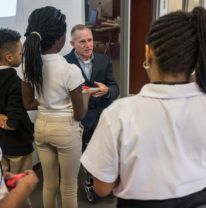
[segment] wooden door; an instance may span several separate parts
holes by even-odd
[[[151,24],[153,15],[153,0],[131,0],[131,20],[130,47],[130,66],[129,87],[129,93],[132,94],[136,94],[141,88],[144,84],[149,82],[145,69],[142,66],[142,64],[145,59],[145,38]]]

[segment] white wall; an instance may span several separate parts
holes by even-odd
[[[20,32],[22,36],[22,40],[24,41],[24,37],[23,36],[27,25],[27,21],[28,17],[33,10],[40,7],[49,6],[54,6],[59,9],[66,15],[67,27],[68,34],[67,37],[67,41],[64,48],[63,48],[61,52],[62,54],[66,54],[71,48],[69,43],[70,39],[70,31],[71,29],[75,24],[84,23],[84,0],[17,0],[17,7],[16,18],[15,16],[12,22],[11,19],[9,24],[5,22],[5,25],[0,19],[0,26],[3,27],[9,27],[16,30]]]

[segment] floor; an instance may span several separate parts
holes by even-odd
[[[88,202],[87,198],[86,197],[86,193],[84,190],[83,184],[85,176],[84,172],[80,168],[79,181],[78,198],[78,202],[79,208],[113,208],[117,207],[115,205],[116,202],[114,197],[113,196],[109,196],[105,198],[97,198],[96,202],[92,204],[93,203]],[[42,197],[42,173],[41,168],[37,168],[36,172],[39,178],[39,182],[37,187],[31,195],[30,197],[32,204],[33,208],[43,208]],[[58,198],[58,208],[60,208],[61,207],[59,197]]]
[[[78,207],[81,208],[115,208],[116,206],[116,202],[115,198],[111,195],[105,198],[97,198],[97,201],[94,203],[89,203],[86,197],[86,194],[84,190],[83,184],[85,177],[85,175],[82,169],[80,169],[79,180],[78,199]],[[30,197],[32,204],[33,208],[43,208],[42,197],[42,173],[41,169],[37,169],[36,172],[40,180],[37,187],[31,195]],[[59,197],[58,198],[58,208],[61,208],[61,205]],[[206,208],[206,205],[201,205],[203,206],[196,207],[199,208]]]

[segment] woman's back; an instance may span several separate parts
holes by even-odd
[[[35,142],[40,160],[44,176],[43,197],[43,203],[45,208],[55,207],[57,189],[61,188],[61,200],[62,208],[77,208],[77,177],[80,164],[79,160],[81,153],[81,144],[82,128],[79,121],[85,115],[87,107],[83,102],[82,90],[81,86],[84,81],[80,69],[72,65],[68,64],[64,58],[58,54],[65,43],[66,35],[66,17],[59,9],[48,6],[34,10],[29,17],[28,24],[25,35],[26,39],[24,45],[25,67],[25,76],[28,81],[37,92],[39,104],[37,116],[35,122]]]
[[[73,90],[83,83],[84,80],[81,73],[80,69],[74,65],[67,63],[65,59],[61,55],[57,54],[48,54],[46,55],[42,55],[43,67],[43,87],[41,92],[38,98],[40,105],[38,108],[40,112],[49,114],[64,115],[72,115],[73,111],[71,99],[69,92]]]
[[[197,6],[190,12],[176,11],[161,17],[153,23],[146,39],[144,67],[149,76],[151,83],[143,86],[139,95],[119,100],[103,112],[93,136],[81,159],[81,161],[88,171],[95,176],[94,182],[96,193],[103,197],[112,191],[118,197],[117,208],[144,207],[151,208],[193,208],[206,203],[206,142],[205,138],[206,132],[206,62],[206,9]],[[196,83],[190,83],[192,73],[195,72]]]
[[[206,183],[206,163],[204,162],[206,151],[206,142],[205,138],[206,132],[204,125],[206,121],[206,107],[206,95],[200,92],[195,83],[184,85],[159,85],[151,84],[145,85],[138,95],[117,101],[103,113],[102,119],[106,124],[107,131],[103,127],[100,133],[95,133],[94,137],[99,137],[104,140],[103,143],[110,144],[112,139],[113,148],[112,152],[108,152],[105,146],[98,140],[92,140],[90,145],[96,148],[101,148],[101,151],[107,153],[106,158],[110,158],[101,163],[103,167],[110,167],[112,169],[119,166],[121,178],[120,185],[114,190],[114,194],[119,197],[122,196],[135,199],[159,199],[181,197],[192,193],[205,187]],[[116,174],[115,170],[107,173],[103,179]],[[119,160],[113,156],[113,152],[119,152],[120,157]],[[104,132],[107,132],[104,138],[100,135]],[[96,171],[101,173],[101,167]],[[94,154],[95,149],[89,153]],[[119,135],[117,140],[115,135]],[[121,130],[121,134],[117,133]]]

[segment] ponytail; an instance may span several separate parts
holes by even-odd
[[[24,53],[25,61],[24,59],[25,66],[24,75],[26,80],[28,80],[31,84],[34,89],[36,89],[36,90],[39,95],[42,90],[43,81],[42,72],[42,68],[43,64],[41,56],[41,39],[37,34],[33,33],[34,34],[31,33],[26,39],[25,43],[24,44]]]
[[[199,48],[199,54],[198,58],[195,72],[196,74],[196,81],[200,88],[200,90],[206,93],[206,11],[204,8],[200,7],[197,7],[193,9],[192,13],[194,20],[194,27],[198,28],[197,29],[197,36]]]
[[[42,93],[43,81],[43,72],[42,74],[43,62],[41,56],[42,52],[44,55],[46,51],[52,48],[56,41],[65,34],[67,25],[66,24],[66,15],[62,14],[60,10],[50,6],[35,9],[31,14],[28,19],[28,24],[25,35],[26,39],[24,46],[24,51],[25,65],[24,74],[27,81],[31,83],[32,87],[36,90],[38,94]]]

